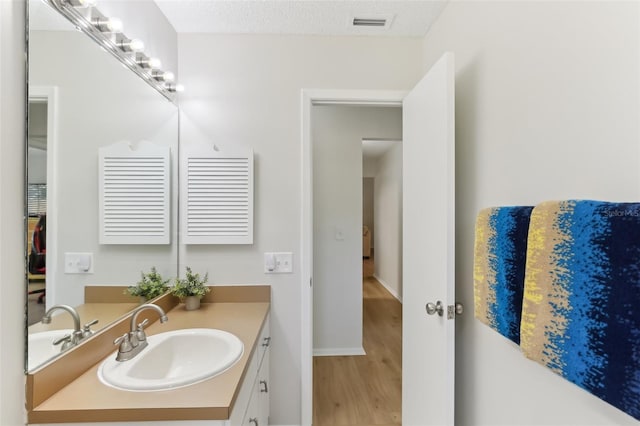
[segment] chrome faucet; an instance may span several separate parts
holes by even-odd
[[[142,304],[133,311],[131,319],[130,332],[126,333],[115,340],[114,344],[119,345],[119,349],[116,358],[117,361],[126,361],[132,359],[148,345],[144,328],[148,324],[148,319],[146,319],[137,325],[137,318],[140,312],[147,309],[155,310],[160,316],[160,322],[163,323],[169,320],[161,307],[154,304]]]
[[[57,310],[63,310],[67,312],[72,316],[74,324],[74,330],[72,333],[54,341],[53,344],[56,345],[62,343],[61,351],[64,351],[78,344],[83,339],[91,335],[89,327],[99,321],[95,320],[85,325],[83,330],[81,328],[79,315],[75,309],[68,305],[55,305],[48,309],[41,320],[43,324],[51,324],[51,314]]]

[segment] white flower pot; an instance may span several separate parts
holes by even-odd
[[[196,310],[200,308],[201,296],[186,296],[184,300],[186,310]]]

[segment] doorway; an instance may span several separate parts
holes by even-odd
[[[345,134],[339,134],[342,120],[372,136],[376,124],[401,138],[401,108],[333,107],[340,116],[340,120],[325,121],[332,115],[325,112],[314,116],[314,125],[329,127],[329,143],[323,137],[327,132],[316,131],[314,143],[333,145],[327,148],[332,152],[343,149],[339,156],[344,161],[335,161],[322,155],[322,150],[314,146],[315,157],[314,168],[321,176],[314,174],[314,188],[323,208],[319,209],[315,201],[314,219],[321,223],[315,227],[315,253],[322,255],[314,257],[315,275],[315,328],[331,336],[339,333],[326,331],[337,316],[341,334],[348,327],[355,328],[355,324],[348,324],[341,319],[343,311],[356,311],[355,304],[361,309],[358,331],[364,355],[343,348],[319,347],[319,343],[327,345],[329,338],[316,342],[315,353],[314,362],[314,425],[401,425],[402,367],[402,305],[390,288],[401,289],[401,278],[402,164],[402,146],[399,140],[368,138],[361,141],[355,136],[344,139]],[[346,282],[343,276],[335,276],[331,282],[326,282],[327,270],[347,256],[352,267],[361,266],[357,282]],[[334,243],[332,235],[321,235],[335,225],[331,220],[344,220],[350,216],[361,219],[361,225],[351,230],[343,230],[343,240]],[[322,171],[330,168],[333,174],[339,174],[339,168],[349,168],[350,173],[343,173],[339,190],[330,181],[325,185],[317,180],[322,177]],[[343,200],[338,207],[328,209],[337,217],[326,217],[324,205],[330,205],[332,196],[340,199],[345,198],[354,199],[350,210]],[[358,300],[348,299],[350,292],[343,289],[350,286],[361,291]],[[349,148],[344,148],[348,143],[354,151],[361,149],[360,157],[347,160]],[[350,162],[354,160],[362,165],[361,175]],[[352,257],[338,249],[350,245]],[[362,201],[359,210],[356,201],[359,189]],[[337,259],[326,261],[327,253],[336,255]],[[379,252],[372,250],[372,239],[379,248]],[[332,304],[327,307],[320,306],[327,299]],[[328,289],[335,293],[329,298],[325,294]],[[327,319],[321,315],[327,311],[332,316]],[[353,114],[353,108],[359,109],[362,115]],[[330,164],[322,164],[324,158]],[[330,284],[340,281],[335,287]]]
[[[312,166],[312,150],[310,125],[312,107],[317,106],[336,105],[358,107],[382,106],[400,108],[405,93],[397,91],[304,91],[303,96],[303,111],[305,119],[303,139],[303,185],[305,189],[303,193],[303,229],[302,266],[303,276],[309,280],[309,287],[303,290],[303,313],[311,313],[313,305],[312,268],[313,263],[311,255],[315,246],[312,216],[313,203],[311,170]],[[311,337],[313,333],[312,327],[314,322],[303,314],[303,366],[303,392],[302,396],[303,414],[303,424],[311,424],[312,414],[311,410],[313,398],[312,383],[313,370],[312,366],[313,344]],[[361,147],[358,147],[358,181],[359,193],[355,203],[358,207],[358,216],[356,226],[345,228],[338,226],[325,227],[325,231],[336,241],[350,239],[352,231],[355,235],[354,241],[357,241],[357,279],[359,283],[359,300],[362,301],[362,227],[361,204],[362,189],[361,156]],[[357,340],[359,345],[349,346],[343,355],[357,355],[359,350],[362,355],[361,340]],[[362,321],[361,305],[359,305],[355,317]],[[357,337],[362,338],[361,329]]]
[[[46,271],[46,239],[47,195],[47,128],[48,105],[46,99],[31,99],[28,104],[29,112],[29,118],[27,155],[29,167],[27,177],[27,214],[28,218],[27,247],[28,264],[27,279],[28,326],[38,321],[44,316],[45,311]]]
[[[313,107],[313,207],[314,321],[314,356],[337,356],[364,355],[362,344],[362,293],[363,221],[362,202],[363,138],[380,140],[399,139],[402,133],[402,109],[395,107],[386,107],[318,105]],[[393,193],[401,194],[401,179],[396,179]],[[390,222],[386,226],[398,234],[402,231]],[[394,150],[394,159],[401,161],[401,149]],[[401,200],[396,199],[396,210],[401,210]],[[401,169],[394,172],[395,177],[401,176]],[[379,159],[386,158],[381,150]],[[393,183],[387,178],[388,187]],[[396,288],[400,283],[393,282]]]
[[[55,296],[53,279],[58,259],[57,246],[57,231],[55,209],[50,209],[57,204],[57,189],[54,166],[57,155],[57,88],[52,86],[29,86],[29,118],[27,136],[27,154],[28,168],[26,201],[27,227],[25,235],[28,260],[27,269],[27,321],[29,325],[39,321]],[[38,235],[34,236],[36,230]]]

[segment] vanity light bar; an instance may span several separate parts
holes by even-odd
[[[173,84],[174,74],[170,72],[161,70],[161,62],[156,58],[150,57],[143,53],[144,45],[140,40],[128,38],[122,31],[123,27],[120,19],[107,17],[100,12],[95,6],[96,0],[44,0],[65,17],[75,26],[94,40],[114,56],[125,66],[134,72],[169,100],[173,102],[179,85]]]

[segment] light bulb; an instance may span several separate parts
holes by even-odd
[[[140,52],[135,52],[135,60],[137,64],[141,67],[146,69],[150,69],[149,75],[155,78],[161,73],[158,69],[161,67],[161,63],[160,59],[147,57],[144,53]]]
[[[141,52],[144,48],[144,43],[138,39],[134,39],[130,40],[123,36],[117,38],[117,44],[123,51],[128,52]]]
[[[121,20],[117,18],[109,18],[107,22],[107,28],[108,28],[110,32],[122,32],[123,28],[123,24]]]
[[[165,86],[168,91],[171,92],[183,92],[184,90],[184,86],[181,84],[179,84],[167,83]]]
[[[168,72],[164,72],[163,76],[163,80],[167,82],[173,82],[175,78],[175,76],[172,72],[166,71]]]
[[[100,31],[105,32],[118,33],[122,32],[123,26],[122,21],[116,18],[107,18],[109,19],[101,18],[95,18],[92,22]]]
[[[144,50],[144,44],[141,40],[137,39],[132,39],[129,44],[129,48],[132,49],[130,50],[136,52]]]
[[[148,62],[148,66],[153,69],[159,69],[161,66],[161,61],[157,58],[149,58],[147,64]]]
[[[152,69],[150,74],[154,79],[168,83],[172,82],[175,78],[174,74],[171,72],[164,72],[166,71]]]

